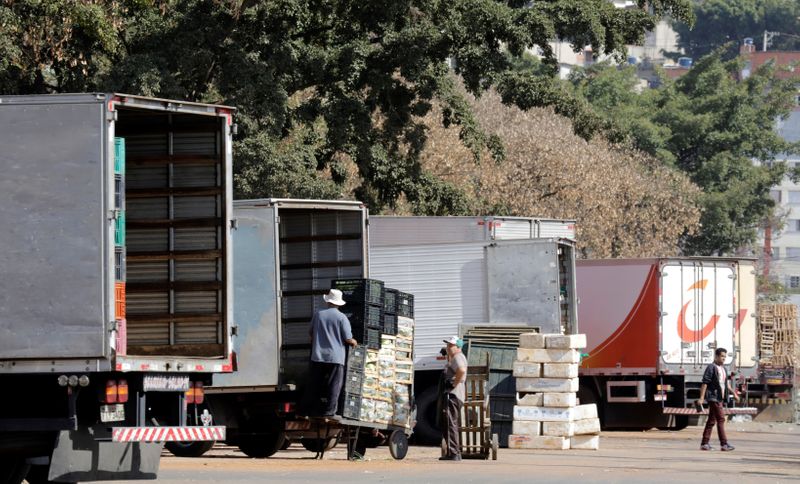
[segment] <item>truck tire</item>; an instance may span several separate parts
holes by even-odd
[[[307,450],[315,453],[324,451],[328,451],[333,449],[337,445],[338,441],[338,437],[334,437],[326,439],[302,439],[300,442],[303,447]]]
[[[165,445],[166,449],[170,451],[174,455],[178,457],[200,457],[213,448],[215,441],[201,441],[197,442],[167,442]]]
[[[414,437],[417,443],[432,445],[438,445],[442,439],[442,435],[441,430],[436,426],[437,416],[438,387],[431,386],[420,394],[416,400],[417,410],[417,421],[414,430]]]
[[[272,456],[281,449],[284,444],[285,436],[283,432],[275,432],[273,433],[242,437],[238,445],[239,449],[247,456],[253,458],[266,458]]]
[[[21,484],[28,473],[30,466],[23,458],[11,459],[5,458],[0,461],[0,484]]]
[[[46,484],[55,483],[55,481],[51,481],[48,477],[49,471],[49,465],[31,465],[29,470],[27,474],[26,480],[28,484]]]

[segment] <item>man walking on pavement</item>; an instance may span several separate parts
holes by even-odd
[[[356,346],[357,342],[353,337],[349,319],[338,309],[346,303],[342,298],[342,291],[333,288],[323,298],[328,307],[317,312],[312,319],[310,332],[312,341],[311,365],[306,392],[306,411],[312,416],[318,415],[320,404],[323,402],[322,417],[335,417],[339,398],[344,380],[345,345]]]
[[[727,354],[726,348],[716,348],[714,355],[714,362],[708,365],[704,373],[700,390],[700,396],[697,402],[698,409],[703,407],[704,399],[708,401],[709,412],[701,443],[701,450],[707,451],[712,449],[709,443],[715,422],[716,422],[721,451],[733,451],[734,447],[729,444],[725,431],[725,416],[723,412],[723,404],[725,397],[725,389],[727,389],[738,403],[739,397],[728,381],[724,364]]]
[[[445,384],[445,400],[444,410],[446,414],[446,427],[443,433],[446,441],[446,453],[439,460],[461,461],[459,434],[459,424],[460,412],[466,397],[466,388],[465,384],[467,371],[467,361],[458,344],[459,340],[455,335],[443,341],[447,344],[446,351],[449,360],[444,370]]]

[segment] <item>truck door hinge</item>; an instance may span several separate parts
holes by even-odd
[[[114,209],[110,210],[109,211],[109,219],[112,220],[116,220],[120,217],[121,213],[121,209],[117,208]]]
[[[230,332],[231,336],[238,336],[238,325],[233,325],[231,326],[231,330]]]
[[[231,219],[230,222],[230,227],[233,231],[234,230],[238,229],[238,219]]]

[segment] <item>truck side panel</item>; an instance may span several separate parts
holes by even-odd
[[[0,104],[0,169],[0,220],[6,222],[0,234],[0,359],[36,359],[105,357],[108,350],[105,339],[107,322],[114,317],[105,313],[106,235],[111,222],[104,209],[105,183],[104,103],[93,96],[64,97],[47,104],[29,104],[23,101]]]
[[[737,292],[737,300],[739,304],[736,321],[736,366],[749,377],[755,377],[757,372],[757,350],[758,340],[757,336],[756,279],[754,263],[750,261],[742,261],[738,263]]]
[[[234,307],[234,320],[237,330],[233,349],[237,356],[238,368],[235,373],[214,375],[212,384],[216,387],[233,387],[267,385],[277,385],[279,376],[279,314],[276,293],[277,276],[275,234],[276,223],[274,209],[270,207],[255,208],[236,208],[237,229],[233,233],[234,262],[234,295],[236,303]]]

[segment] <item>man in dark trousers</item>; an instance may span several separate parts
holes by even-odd
[[[337,309],[345,304],[340,290],[332,289],[323,297],[328,307],[317,312],[313,317],[310,330],[312,342],[311,365],[306,392],[307,412],[312,416],[317,416],[322,402],[322,417],[335,417],[339,398],[344,380],[344,367],[346,355],[345,345],[356,346],[357,342],[353,338],[349,319]]]
[[[725,399],[725,391],[726,387],[738,403],[739,397],[728,381],[724,363],[728,351],[724,348],[716,348],[714,356],[714,362],[708,365],[704,373],[699,398],[697,402],[698,407],[702,408],[703,402],[707,399],[709,412],[701,443],[701,450],[707,451],[712,449],[709,443],[715,422],[716,422],[721,451],[733,451],[734,447],[729,444],[725,431],[725,416],[723,412],[723,403]]]
[[[460,348],[457,336],[453,336],[444,341],[447,345],[446,349],[448,361],[444,370],[444,382],[445,394],[444,411],[446,415],[446,427],[443,432],[446,445],[446,453],[439,460],[461,461],[459,429],[460,412],[466,397],[466,388],[465,384],[467,371],[467,361]]]

